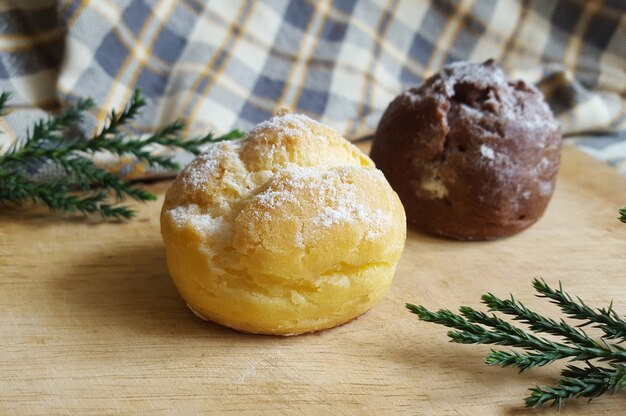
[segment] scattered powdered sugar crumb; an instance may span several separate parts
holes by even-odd
[[[179,206],[169,211],[169,214],[177,227],[183,227],[188,225],[195,229],[199,234],[226,237],[229,233],[230,227],[223,217],[213,217],[209,214],[202,213],[196,204],[191,204],[186,206]]]
[[[442,71],[448,75],[439,81],[442,85],[449,96],[454,95],[454,86],[461,83],[476,84],[480,89],[485,89],[492,85],[506,85],[507,81],[505,74],[499,67],[484,64],[478,65],[466,62],[461,61],[444,65]]]
[[[271,211],[279,209],[285,204],[301,204],[300,200],[294,195],[294,191],[307,189],[319,199],[315,205],[321,207],[317,215],[310,220],[313,225],[321,227],[330,227],[337,224],[348,223],[359,223],[371,225],[372,229],[365,238],[372,239],[383,233],[393,217],[379,208],[374,210],[358,199],[356,192],[356,186],[348,181],[349,171],[362,168],[355,166],[346,166],[332,170],[320,171],[314,168],[291,166],[277,175],[272,186],[254,197],[261,206],[267,209],[264,213],[264,218],[271,221]],[[380,171],[373,169],[367,169],[367,174],[374,178],[382,179],[383,175]],[[299,233],[296,237],[296,246],[303,246],[302,237]]]
[[[368,217],[368,211],[366,206],[362,204],[357,204],[355,200],[349,202],[343,198],[339,198],[339,206],[335,207],[327,206],[323,208],[321,213],[312,220],[315,225],[320,225],[325,227],[329,227],[334,224],[349,222],[353,222],[357,220],[364,223]]]
[[[552,193],[553,189],[553,185],[551,182],[547,181],[540,181],[539,184],[539,191],[540,195],[545,196],[549,195]]]
[[[373,209],[364,203],[358,201],[353,186],[349,186],[338,193],[330,195],[331,206],[325,206],[317,216],[312,219],[313,224],[324,227],[329,227],[335,224],[348,223],[357,223],[366,224],[371,227],[366,233],[365,238],[370,241],[383,234],[391,221],[392,218],[390,213],[385,212],[379,208]],[[379,172],[371,172],[375,175]]]
[[[277,189],[267,190],[259,194],[254,197],[261,205],[267,208],[272,210],[277,209],[281,207],[286,203],[297,203],[297,198],[292,194],[286,191],[284,187],[281,186]]]
[[[539,103],[537,101],[535,104],[526,106],[524,110],[516,103],[508,103],[505,110],[502,115],[505,118],[511,120],[518,120],[523,122],[525,128],[529,130],[547,132],[559,129],[559,124],[553,117],[550,109],[543,102]],[[539,107],[532,107],[538,103]]]
[[[402,95],[410,99],[411,104],[416,104],[421,99],[421,95],[417,93],[412,90],[406,90]]]
[[[205,187],[205,182],[209,174],[216,169],[219,163],[218,159],[205,154],[199,156],[185,173],[186,173],[183,180],[185,185],[195,189],[201,188]]]
[[[259,124],[250,131],[250,136],[253,136],[262,132],[267,129],[280,134],[296,137],[302,136],[309,132],[312,126],[323,127],[320,123],[302,114],[292,113],[281,113]],[[315,138],[324,141],[328,140],[327,139],[326,135],[315,135]]]
[[[169,213],[174,223],[178,227],[182,227],[188,223],[190,216],[199,211],[197,204],[192,204],[188,206],[178,206],[170,210]]]
[[[482,156],[488,159],[493,160],[495,159],[495,154],[494,150],[490,147],[486,146],[485,144],[481,144],[480,148],[480,152]]]
[[[259,202],[260,206],[273,210],[281,208],[285,203],[298,203],[298,200],[292,192],[292,190],[301,189],[305,189],[313,178],[319,177],[320,173],[311,168],[300,167],[293,165],[276,174],[272,180],[273,186],[254,196],[254,199]]]
[[[497,96],[491,91],[489,98],[482,103],[483,109],[486,104],[497,109],[501,117],[511,120],[522,121],[527,129],[534,130],[553,130],[559,127],[553,118],[549,108],[543,100],[539,91],[531,85],[526,85],[523,90],[516,89],[516,82],[509,82],[502,69],[490,63],[486,63],[478,65],[465,62],[454,62],[443,67],[440,77],[432,84],[436,88],[442,88],[447,96],[452,97],[456,94],[455,88],[462,84],[468,84],[480,90],[498,90]],[[526,100],[527,106],[519,105],[521,100]]]
[[[208,214],[202,214],[200,215],[194,215],[190,217],[189,222],[191,226],[201,234],[205,234],[216,235],[225,234],[226,229],[228,228],[226,223],[223,217],[213,217]]]
[[[351,218],[351,213],[346,206],[338,207],[336,208],[327,206],[323,208],[322,213],[313,219],[313,223],[316,225],[321,225],[325,227],[329,227],[334,224],[349,221]]]
[[[376,209],[369,217],[372,224],[372,228],[366,232],[365,239],[369,241],[372,241],[381,236],[382,236],[388,227],[392,220],[391,214],[380,209]]]
[[[208,147],[206,151],[200,155],[189,165],[185,169],[183,179],[185,185],[194,189],[204,189],[208,177],[217,169],[220,164],[221,160],[225,159],[229,153],[236,153],[241,146],[240,141],[230,141],[228,142],[216,143]]]

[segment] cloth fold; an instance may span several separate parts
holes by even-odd
[[[141,117],[132,123],[130,134],[144,134],[179,118],[187,121],[186,135],[196,135],[211,130],[221,134],[233,128],[247,130],[283,107],[308,115],[332,127],[351,140],[373,133],[382,113],[396,95],[421,81],[452,61],[496,59],[511,76],[536,84],[543,92],[561,124],[564,135],[581,148],[617,166],[626,175],[626,121],[624,92],[626,88],[626,27],[623,23],[626,7],[624,1],[465,0],[461,1],[357,0],[313,1],[298,0],[234,1],[169,0],[15,1],[0,1],[0,90],[13,92],[11,112],[0,122],[0,151],[22,136],[32,122],[83,97],[92,97],[97,105],[84,122],[87,132],[104,123],[109,109],[120,109],[130,98],[134,88],[141,88],[149,103]],[[126,166],[131,162],[97,156],[95,161],[138,178],[172,173]],[[176,154],[177,161],[187,163],[190,155]]]

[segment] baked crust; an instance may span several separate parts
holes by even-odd
[[[170,273],[178,289],[193,311],[201,317],[246,332],[269,334],[292,335],[333,327],[346,322],[365,312],[381,299],[388,290],[403,248],[406,234],[404,210],[398,197],[368,157],[332,130],[302,115],[282,113],[256,127],[242,140],[214,144],[181,172],[166,195],[161,217],[161,225]]]

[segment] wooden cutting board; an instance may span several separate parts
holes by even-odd
[[[613,298],[616,309],[626,314],[626,225],[616,221],[617,208],[626,202],[626,180],[611,169],[566,146],[556,192],[544,218],[525,233],[501,241],[468,243],[438,239],[411,231],[392,288],[384,301],[365,315],[346,325],[319,333],[291,338],[245,335],[198,319],[188,310],[169,279],[159,229],[160,201],[138,206],[138,216],[132,223],[114,224],[47,216],[41,211],[0,213],[0,414],[37,415],[72,414],[283,414],[341,415],[422,414],[426,415],[557,414],[555,409],[527,410],[522,401],[531,385],[556,383],[560,364],[517,375],[516,370],[490,367],[481,362],[490,347],[449,344],[445,328],[421,322],[404,308],[405,301],[432,307],[479,306],[480,294],[490,291],[505,297],[510,291],[531,308],[559,317],[556,308],[533,296],[531,278],[541,276],[555,286],[560,279],[567,290],[594,306],[606,306]],[[587,404],[583,399],[568,404],[562,414],[623,414],[626,408],[625,392]],[[149,186],[162,197],[168,182]]]

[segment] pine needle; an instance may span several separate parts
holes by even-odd
[[[580,299],[574,300],[559,286],[558,290],[552,289],[544,280],[534,279],[533,285],[539,297],[547,298],[561,309],[568,318],[584,321],[577,327],[572,326],[562,319],[558,321],[543,316],[527,308],[512,296],[508,299],[501,299],[490,293],[482,295],[482,302],[488,306],[490,312],[499,312],[513,317],[514,321],[526,324],[530,332],[518,327],[496,316],[464,306],[459,308],[460,315],[445,309],[433,312],[422,306],[407,304],[407,308],[422,320],[453,328],[448,334],[452,342],[464,344],[488,344],[515,347],[522,350],[493,350],[484,358],[487,364],[505,367],[514,366],[522,372],[537,366],[544,366],[560,359],[583,362],[585,366],[568,365],[561,373],[562,378],[556,386],[539,386],[531,388],[531,395],[524,400],[527,406],[536,407],[548,402],[561,408],[570,398],[585,397],[590,400],[608,392],[613,392],[626,387],[626,349],[618,344],[626,339],[626,322],[612,307],[595,309],[588,306]],[[601,330],[604,334],[599,341],[592,339],[579,327],[591,325]],[[561,338],[558,342],[545,338],[539,334],[548,334]],[[592,364],[592,360],[605,365]]]
[[[137,117],[146,103],[139,90],[135,90],[131,100],[122,112],[110,111],[106,125],[92,137],[70,137],[69,131],[79,132],[84,113],[94,106],[92,99],[82,99],[59,114],[34,123],[24,139],[20,139],[0,157],[0,205],[14,204],[21,205],[27,202],[46,205],[52,211],[89,214],[98,213],[106,218],[131,219],[135,213],[131,208],[119,204],[128,198],[140,201],[149,201],[157,199],[155,195],[94,164],[89,155],[99,152],[106,152],[119,156],[132,157],[148,166],[176,170],[180,168],[172,159],[154,153],[155,148],[164,147],[180,149],[198,155],[205,144],[242,138],[243,132],[234,130],[223,136],[215,136],[210,133],[202,137],[184,139],[179,137],[185,125],[180,121],[173,122],[144,139],[123,135],[122,128]],[[66,176],[35,181],[27,173],[45,164],[61,168]],[[0,93],[0,116],[4,115],[10,94]]]

